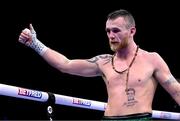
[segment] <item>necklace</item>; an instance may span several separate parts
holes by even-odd
[[[127,71],[126,80],[126,90],[125,88],[126,95],[129,89],[128,87],[129,75],[130,69],[133,63],[134,62],[138,52],[139,46],[137,46],[136,51],[132,60],[130,64],[127,69],[123,70],[124,71],[119,71],[115,68],[114,63],[114,59],[116,52],[112,57],[112,58],[111,62],[113,70],[118,73],[121,74]]]

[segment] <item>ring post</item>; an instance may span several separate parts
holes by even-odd
[[[47,109],[47,116],[50,121],[54,121],[53,120],[55,116],[54,114],[55,100],[55,95],[53,93],[49,92],[47,92],[49,97],[46,103]]]

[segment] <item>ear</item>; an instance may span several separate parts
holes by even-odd
[[[135,27],[131,27],[130,32],[131,35],[134,36],[136,32],[136,28]]]

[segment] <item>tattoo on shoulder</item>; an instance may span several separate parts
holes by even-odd
[[[99,55],[94,57],[90,59],[87,59],[87,61],[91,63],[95,63],[99,60],[101,59],[105,60],[105,63],[104,64],[108,63],[111,59],[113,57],[111,55],[105,54],[103,55]]]
[[[99,60],[97,56],[90,59],[87,59],[87,61],[91,63],[95,63]]]
[[[169,79],[164,82],[163,85],[171,85],[169,84],[173,83],[177,82],[175,78],[171,75]]]
[[[175,96],[180,97],[180,91],[176,91],[170,94],[173,96]]]

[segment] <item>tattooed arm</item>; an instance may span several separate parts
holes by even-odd
[[[156,67],[154,75],[155,77],[166,91],[168,92],[177,103],[180,107],[180,82],[179,82],[174,78],[169,69],[167,65],[163,59],[156,53],[155,55],[154,53],[154,58],[155,62],[154,65]]]
[[[59,70],[66,73],[83,76],[95,76],[100,75],[100,71],[97,63],[99,58],[97,57],[95,59],[91,59],[94,61],[81,60],[70,60],[60,53],[57,52],[46,46],[38,39],[37,38],[36,33],[31,23],[28,30],[28,28],[26,28],[24,29],[19,36],[19,37],[18,41],[23,44],[33,49],[40,55],[44,58],[44,60],[48,62],[50,65]]]
[[[102,55],[94,57],[90,59],[77,59],[71,60],[66,57],[60,53],[57,52],[51,49],[48,49],[42,57],[53,67],[57,69],[62,72],[71,74],[76,75],[87,77],[100,76],[101,76],[101,72],[98,65],[99,61],[99,60],[107,58],[106,55],[102,56]]]

